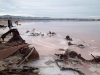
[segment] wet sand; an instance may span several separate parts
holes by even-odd
[[[41,61],[45,62],[49,60],[50,60],[54,61],[55,57],[54,53],[64,53],[64,51],[57,50],[60,48],[66,50],[68,48],[73,50],[81,54],[82,54],[83,57],[87,59],[92,59],[92,56],[90,54],[96,55],[100,55],[100,49],[99,44],[100,46],[100,39],[99,41],[100,35],[100,25],[99,27],[100,22],[66,22],[64,21],[58,22],[59,21],[55,22],[56,21],[52,22],[22,22],[20,21],[21,26],[17,26],[14,24],[16,27],[13,28],[17,28],[20,33],[22,37],[22,38],[26,40],[26,42],[32,44],[29,46],[34,46],[39,53],[40,55],[40,59],[37,63],[33,62],[27,65],[33,65],[31,64],[35,63],[33,64],[39,66]],[[75,46],[68,46],[68,41],[65,40],[66,35],[72,36],[70,37],[73,39],[73,43],[80,44],[88,45],[90,46],[83,49],[81,49]],[[83,68],[81,65],[80,69],[84,71],[83,72],[87,73],[89,75],[95,75],[91,73],[92,69],[94,71],[96,70],[95,67],[92,66],[87,64],[84,64]],[[44,33],[44,36],[29,36],[33,29],[34,28],[35,28],[35,32],[39,32]],[[47,33],[50,31],[52,31],[57,33],[57,36],[50,36],[52,37],[47,36]],[[7,29],[0,29],[2,34],[3,33],[5,32],[10,29],[7,28]],[[58,74],[61,73],[61,75],[64,75],[64,73],[58,71],[58,69],[53,73],[49,75],[57,74],[56,72],[56,71],[60,72]],[[49,72],[48,73],[44,70],[45,71],[40,71],[45,73],[45,75],[48,74]],[[26,33],[27,30],[31,31],[28,33]],[[54,64],[54,63],[50,65],[56,66]],[[42,66],[45,63],[41,63]],[[70,73],[66,74],[67,75]],[[75,74],[70,74],[73,75]],[[43,70],[42,68],[41,70]]]

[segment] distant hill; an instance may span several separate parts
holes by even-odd
[[[0,18],[10,18],[8,17],[17,18],[32,18],[34,17],[30,17],[26,16],[28,17],[23,16],[19,16],[7,15],[2,15],[4,16],[0,16]]]

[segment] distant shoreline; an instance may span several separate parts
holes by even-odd
[[[40,21],[44,20],[51,21],[100,21],[99,17],[98,19],[92,18],[59,18],[45,17],[39,17],[25,16],[20,16],[6,15],[2,15],[1,17],[0,15],[0,20],[6,20],[10,17],[12,17],[13,20],[31,20]]]
[[[41,18],[34,19],[24,18],[11,18],[14,20],[28,20],[41,21],[100,21],[100,19],[62,19],[64,18],[60,19],[62,18],[58,19],[60,18],[57,19],[53,18],[49,19],[47,19],[43,18],[45,19]],[[3,20],[5,20],[5,21],[9,19],[7,18],[1,18],[3,19],[0,18],[1,22]]]

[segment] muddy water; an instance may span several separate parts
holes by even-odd
[[[69,21],[71,22],[65,21],[60,21],[44,22],[46,21],[40,22],[29,21],[31,22],[26,21],[28,22],[18,22],[22,25],[20,26],[16,26],[20,32],[21,35],[26,41],[27,42],[31,44],[31,46],[34,46],[39,53],[41,58],[44,57],[49,57],[47,56],[54,57],[55,52],[56,53],[64,53],[64,51],[57,50],[60,48],[60,49],[64,49],[64,50],[68,48],[73,50],[81,54],[82,54],[83,57],[87,59],[92,59],[92,58],[91,54],[96,55],[100,55],[100,39],[99,41],[100,35],[100,22],[73,22]],[[83,44],[87,46],[87,47],[83,49],[79,48],[76,46],[70,46],[70,47],[66,44],[69,42],[65,40],[66,35],[67,35],[71,36],[73,40],[72,43],[79,44]],[[88,71],[85,73],[91,74],[91,71],[95,71],[95,67],[92,66],[87,64],[83,64],[83,67],[81,66],[78,67],[84,71]],[[29,36],[33,29],[35,29],[35,32],[40,32],[44,34],[44,36]],[[49,31],[55,32],[58,34],[55,36],[47,36],[47,34]],[[28,33],[24,33],[28,30],[31,32]]]

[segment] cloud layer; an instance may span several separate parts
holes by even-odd
[[[21,15],[28,16],[43,17],[54,17],[61,18],[59,17],[64,18],[100,18],[100,0],[0,0],[0,15],[8,14],[13,15]]]

